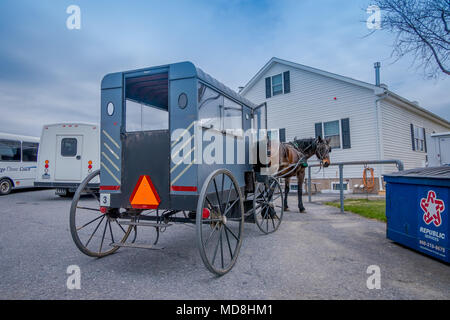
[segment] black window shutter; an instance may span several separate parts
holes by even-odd
[[[272,78],[268,77],[265,79],[266,89],[266,98],[270,98],[271,96],[271,79]]]
[[[426,137],[426,132],[424,127],[423,129],[424,144],[424,151],[427,152],[427,148]]]
[[[279,134],[280,142],[286,142],[286,130],[287,129],[283,128],[279,130]]]
[[[414,129],[414,125],[412,124],[410,124],[411,132],[412,148],[413,151],[415,151],[415,144]]]
[[[284,81],[284,93],[289,93],[290,91],[290,71],[287,71],[283,73]]]
[[[317,139],[320,135],[322,138],[322,124],[320,121],[319,123],[315,123],[315,133]]]
[[[346,119],[341,119],[342,133],[342,135],[343,149],[347,149],[351,148],[350,131],[350,127],[349,118],[344,118]]]

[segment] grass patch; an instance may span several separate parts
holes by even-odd
[[[356,199],[348,199],[344,201],[344,210],[352,212],[368,218],[374,219],[386,222],[385,208],[386,204],[386,200],[378,200]],[[327,202],[324,204],[340,208],[340,202]]]

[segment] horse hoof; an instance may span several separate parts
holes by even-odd
[[[289,211],[289,209],[290,208],[286,207],[285,206],[284,211]]]
[[[299,209],[300,213],[306,213],[306,209],[302,208],[304,209]]]

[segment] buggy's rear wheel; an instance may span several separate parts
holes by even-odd
[[[284,211],[283,204],[283,193],[279,181],[273,177],[269,177],[265,182],[256,184],[253,202],[253,209],[255,222],[259,228],[263,233],[268,234],[275,232],[279,227],[281,223]]]
[[[98,190],[91,187],[94,181],[99,179],[101,171],[97,170],[86,177],[78,188],[73,198],[70,213],[70,228],[72,237],[76,245],[80,251],[89,256],[96,257],[103,257],[113,253],[118,250],[118,246],[111,246],[111,243],[120,242],[122,243],[126,241],[134,226],[128,226],[126,230],[117,222],[117,215],[110,213],[101,214],[100,207],[100,200]]]
[[[233,176],[231,172],[225,169],[221,169],[212,173],[205,181],[199,196],[196,217],[197,238],[200,255],[204,263],[208,270],[217,275],[223,275],[230,271],[236,262],[241,247],[244,223],[244,211],[242,194],[236,179]]]

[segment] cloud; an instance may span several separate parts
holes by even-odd
[[[245,84],[273,55],[282,58],[368,82],[374,82],[373,62],[382,61],[382,81],[388,84],[390,89],[412,100],[418,100],[422,106],[450,120],[449,77],[438,80],[426,80],[405,60],[394,63],[390,57],[392,37],[380,31],[367,38],[365,1],[269,1],[222,0],[218,1],[99,1],[77,0],[82,15],[81,30],[68,30],[64,22],[68,16],[65,11],[72,1],[23,1],[19,2],[0,1],[0,38],[7,44],[0,47],[0,131],[39,135],[43,123],[70,121],[96,122],[99,118],[100,80],[107,73],[187,60],[194,62],[204,70],[234,89]]]

